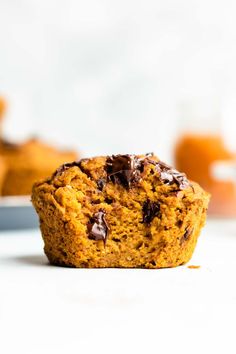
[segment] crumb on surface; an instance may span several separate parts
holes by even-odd
[[[198,265],[189,265],[188,268],[191,269],[198,269],[201,267]]]

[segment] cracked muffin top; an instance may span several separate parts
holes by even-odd
[[[45,244],[45,251],[51,263],[56,264],[79,267],[137,267],[156,268],[174,266],[185,263],[193,252],[199,232],[205,221],[209,197],[198,184],[189,181],[184,173],[179,172],[161,161],[151,153],[144,155],[115,155],[85,159],[61,165],[51,177],[44,181],[35,184],[33,188],[32,201],[40,218],[40,225]]]

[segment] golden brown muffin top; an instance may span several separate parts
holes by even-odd
[[[150,194],[155,190],[164,195],[170,195],[174,198],[181,196],[184,197],[188,196],[196,198],[200,197],[204,194],[208,199],[208,195],[198,184],[188,180],[185,174],[178,171],[161,161],[153,154],[139,155],[125,155],[121,155],[103,156],[91,158],[87,158],[61,165],[50,178],[38,184],[38,185],[46,183],[56,189],[70,185],[73,189],[77,190],[77,183],[78,179],[83,177],[89,179],[92,188],[101,192],[110,190],[117,185],[122,196],[127,194],[131,190],[136,193],[138,198],[143,189]],[[147,209],[154,207],[155,206],[147,206]]]

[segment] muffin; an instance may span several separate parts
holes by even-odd
[[[75,160],[77,158],[77,154],[73,151],[60,151],[43,143],[36,139],[31,139],[22,144],[13,144],[2,140],[0,144],[0,155],[4,156],[7,166],[7,173],[3,184],[2,195],[26,195],[31,194],[32,186],[35,181],[46,178],[48,176],[50,176],[57,166],[66,162]]]
[[[44,250],[51,264],[74,267],[100,267],[153,268],[174,267],[188,262],[191,257],[201,230],[205,222],[209,196],[198,184],[189,181],[184,174],[177,171],[159,160],[151,154],[145,155],[120,155],[85,159],[60,166],[50,178],[34,184],[32,195],[32,202],[39,216],[41,230],[45,245]]]

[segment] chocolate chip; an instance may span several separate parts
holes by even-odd
[[[156,216],[160,216],[160,203],[158,202],[153,202],[148,199],[148,200],[144,202],[142,210],[143,212],[143,223],[150,224],[154,218]]]
[[[107,157],[106,162],[105,169],[107,173],[107,180],[103,177],[97,180],[97,185],[99,190],[102,191],[107,181],[123,185],[124,187],[128,189],[141,180],[145,165],[149,164],[153,164],[156,168],[161,182],[167,185],[172,185],[176,184],[181,191],[191,185],[184,173],[181,173],[168,165],[160,161],[156,161],[151,159],[153,155],[151,152],[143,157],[138,157],[134,155],[113,155]],[[92,178],[89,171],[81,164],[85,161],[87,161],[90,159],[82,159],[82,160],[64,164],[57,169],[53,176],[54,177],[59,175],[66,170],[72,167],[77,166],[90,178]],[[175,190],[176,194],[178,190]]]
[[[113,203],[113,199],[112,199],[108,197],[106,197],[104,201],[106,202],[104,203],[111,204]]]
[[[121,240],[117,238],[113,238],[112,241],[120,243],[118,242],[121,242]]]
[[[152,238],[153,240],[153,237],[151,233],[152,232],[149,232],[145,235],[144,235],[146,238],[151,240]]]
[[[65,163],[58,168],[53,175],[53,177],[56,177],[62,174],[62,173],[70,168],[75,166],[80,167],[80,161],[73,161],[75,162]]]
[[[88,227],[89,235],[89,239],[98,240],[103,240],[105,246],[106,241],[108,236],[109,228],[106,221],[105,216],[106,212],[102,209],[100,209],[97,213],[96,212],[90,220]]]
[[[178,171],[174,169],[170,166],[160,161],[154,161],[149,159],[149,162],[155,165],[160,177],[160,179],[163,183],[167,185],[171,185],[175,183],[177,184],[180,190],[182,190],[190,186],[190,184],[185,174]]]
[[[141,248],[143,245],[143,241],[139,241],[135,247],[136,250],[137,248],[137,250]]]
[[[143,172],[143,160],[134,155],[112,155],[111,157],[107,157],[106,164],[106,169],[108,181],[112,181],[114,183],[121,184],[126,188],[130,188],[134,184],[140,181],[141,177],[141,173]]]
[[[190,185],[190,184],[185,174],[184,173],[180,173],[180,172],[176,170],[172,170],[174,181],[179,187],[181,191],[182,190],[189,187]]]
[[[183,221],[181,220],[177,220],[176,224],[177,226],[177,227],[181,228],[182,224],[183,226]]]
[[[70,168],[74,167],[76,166],[80,168],[82,172],[86,173],[83,167],[82,166],[82,162],[90,160],[85,158],[83,159],[78,160],[80,161],[75,161],[67,163],[62,164],[55,172],[53,175],[53,177],[56,177],[62,174],[62,173]]]
[[[193,232],[194,229],[190,227],[187,227],[185,230],[185,232],[180,241],[181,246],[185,241],[187,241]]]
[[[98,178],[97,185],[99,190],[102,191],[106,183],[106,179],[104,178],[100,178],[99,180]]]
[[[92,178],[90,171],[83,166],[82,164],[83,162],[87,162],[91,159],[87,158],[85,158],[81,159],[78,163],[78,165],[81,171],[85,174],[90,178]]]

